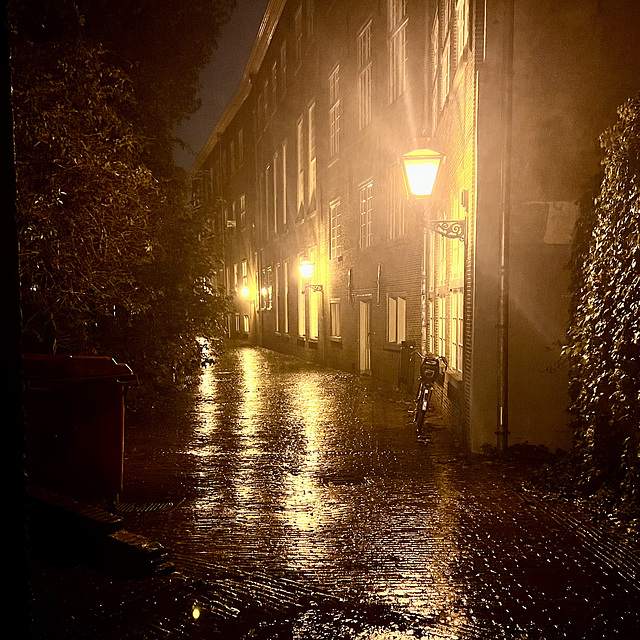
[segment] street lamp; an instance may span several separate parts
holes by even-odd
[[[403,155],[400,159],[408,197],[414,199],[420,200],[424,199],[432,194],[435,183],[440,167],[445,159],[445,155],[427,148],[420,148]],[[466,235],[466,220],[434,220],[426,219],[425,224],[428,229],[448,238],[465,241]]]
[[[409,196],[416,198],[423,198],[431,195],[433,189],[440,165],[446,159],[444,155],[435,151],[426,148],[422,148],[409,152],[401,157],[401,163],[406,186]]]

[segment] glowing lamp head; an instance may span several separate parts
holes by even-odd
[[[311,278],[313,274],[314,265],[312,261],[306,260],[302,260],[299,265],[299,269],[301,277],[307,279]]]
[[[249,297],[250,293],[250,290],[248,285],[243,285],[241,289],[241,293],[243,297]]]
[[[429,149],[417,149],[406,154],[401,157],[403,173],[408,194],[413,197],[425,197],[430,196],[433,190],[438,171],[441,164],[444,160],[445,156]]]

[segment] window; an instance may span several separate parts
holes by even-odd
[[[297,125],[297,215],[302,216],[304,212],[305,180],[304,139],[304,123],[302,118],[299,118]]]
[[[294,22],[295,44],[296,60],[296,64],[300,65],[302,58],[302,52],[303,54],[302,46],[303,42],[302,21],[302,5],[300,5],[297,10],[295,15]]]
[[[284,290],[283,313],[283,330],[285,334],[289,334],[289,262],[285,260],[284,267],[284,273],[283,277],[284,283]]]
[[[281,96],[286,92],[287,82],[286,72],[287,68],[287,44],[285,39],[282,44],[280,50],[280,74]]]
[[[261,171],[259,176],[258,195],[258,212],[260,224],[260,231],[266,238],[266,233],[264,220],[265,214],[265,174]]]
[[[321,292],[309,289],[309,340],[317,340],[319,336],[319,318],[320,300]]]
[[[369,181],[368,183],[360,187],[360,248],[365,248],[371,246],[372,242],[372,195],[373,183]]]
[[[446,284],[447,272],[447,238],[437,233],[436,237],[438,261],[436,266],[437,268],[436,281],[438,286],[443,286]]]
[[[446,101],[449,92],[451,80],[450,76],[451,70],[451,0],[443,0],[442,5],[442,39],[443,37],[441,56],[441,65],[440,103],[442,107]]]
[[[304,337],[306,333],[306,313],[305,282],[300,273],[298,276],[298,336]],[[299,263],[303,260],[303,256],[300,256]]]
[[[388,342],[399,344],[406,340],[406,298],[394,296],[388,296]]]
[[[282,163],[281,169],[282,179],[281,183],[282,187],[281,197],[282,217],[282,224],[287,225],[287,209],[288,205],[287,198],[287,142],[285,139],[282,143],[281,151]]]
[[[279,158],[277,150],[274,155],[272,164],[273,168],[273,184],[272,189],[273,193],[272,214],[273,230],[276,234],[278,230],[279,187],[278,182],[279,178],[278,174],[279,164]]]
[[[390,240],[404,235],[405,231],[405,204],[407,199],[406,194],[406,189],[400,167],[396,164],[391,167],[390,172],[390,190],[389,197],[390,201],[389,212],[389,226],[388,231]]]
[[[269,102],[270,98],[269,79],[265,80],[263,93],[264,99],[264,125],[266,128],[269,112]]]
[[[242,284],[242,288],[247,287],[248,287],[248,262],[245,258],[241,263],[241,272]]]
[[[406,27],[407,23],[406,12],[406,0],[389,0],[389,99],[390,103],[394,101],[405,92],[406,84],[406,69],[407,65],[406,48]]]
[[[439,63],[439,18],[436,11],[431,31],[431,117],[431,124],[433,132],[437,128],[438,105],[438,83],[440,66]]]
[[[342,234],[340,212],[340,200],[336,200],[330,204],[330,255],[331,259],[339,258],[342,254]]]
[[[246,199],[244,194],[242,194],[239,200],[240,222],[240,229],[245,231],[246,227]]]
[[[450,50],[451,46],[449,34],[448,33],[443,44],[441,70],[442,68],[441,93],[441,108],[445,104],[450,88],[450,69],[451,65],[450,54]]]
[[[340,143],[340,97],[339,74],[339,66],[336,66],[330,75],[329,82],[329,101],[330,107],[329,114],[330,128],[329,137],[330,157],[333,158],[339,153]]]
[[[429,245],[427,271],[427,289],[431,294],[434,292],[436,283],[436,254],[437,250],[436,239],[436,234],[432,232],[429,235]]]
[[[273,168],[272,163],[266,166],[265,175],[265,200],[264,221],[265,237],[268,238],[270,234],[270,219],[272,219],[273,195]]]
[[[429,353],[435,353],[435,302],[432,298],[428,302],[428,323],[427,344],[427,348]]]
[[[307,37],[310,41],[314,33],[315,25],[315,0],[306,0],[306,7],[307,29]]]
[[[330,318],[330,337],[335,338],[341,337],[341,304],[339,299],[335,300],[330,300],[329,306]]]
[[[450,254],[451,276],[451,281],[462,281],[464,277],[465,254],[464,256],[465,245],[463,241],[453,239],[448,242]],[[465,212],[461,202],[461,196],[462,192],[458,191],[455,195],[453,204],[454,218],[459,220],[463,220],[465,216]]]
[[[394,28],[401,24],[404,20],[406,15],[406,0],[389,0],[389,18],[390,28]]]
[[[445,296],[437,296],[437,324],[436,355],[446,356],[446,300]]]
[[[224,182],[226,182],[227,178],[227,153],[226,149],[223,149],[222,152],[222,177]]]
[[[359,123],[360,131],[371,123],[372,78],[371,37],[371,21],[364,28],[359,35],[357,45],[359,74],[358,79]]]
[[[264,106],[264,97],[262,92],[260,91],[257,98],[257,125],[258,131],[262,130],[264,126],[265,121]]]
[[[319,316],[321,305],[321,300],[322,292],[308,288],[309,294],[309,340],[317,340],[319,336]],[[311,262],[317,265],[318,262],[316,249],[311,249],[309,253],[309,258]]]
[[[241,166],[244,161],[244,142],[243,129],[238,130],[238,165]]]
[[[260,289],[260,307],[263,311],[267,309],[268,295],[267,280],[266,273],[266,269],[262,268],[262,285]]]
[[[315,106],[315,102],[309,107],[308,114],[308,147],[309,169],[309,183],[308,187],[309,191],[308,196],[309,210],[313,212],[316,208],[317,167],[316,148]]]
[[[277,100],[277,63],[274,63],[272,67],[271,74],[271,110],[273,114],[276,110]]]
[[[462,59],[469,40],[469,0],[457,0],[456,7],[456,50],[457,52],[456,61],[458,65]]]
[[[451,292],[451,353],[450,364],[453,369],[461,372],[463,369],[463,320],[464,298],[462,289]]]
[[[230,145],[230,174],[233,176],[235,172],[236,166],[235,142],[235,140],[231,140]]]

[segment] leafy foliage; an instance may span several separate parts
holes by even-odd
[[[163,200],[157,181],[142,161],[145,141],[122,115],[130,110],[134,101],[130,82],[120,70],[109,63],[103,49],[80,40],[70,44],[58,44],[25,48],[21,54],[21,68],[14,81],[15,136],[22,301],[25,329],[44,340],[45,328],[54,329],[59,346],[64,349],[85,343],[90,325],[96,314],[110,314],[118,304],[134,314],[149,305],[149,291],[138,281],[137,272],[151,260],[154,234],[152,216]]]
[[[619,108],[618,122],[600,138],[605,153],[603,180],[593,207],[584,207],[574,246],[573,279],[575,288],[568,344],[565,351],[570,363],[571,412],[573,419],[575,447],[572,458],[581,471],[578,489],[588,496],[596,496],[607,512],[635,519],[640,515],[640,312],[640,94]]]
[[[185,173],[172,163],[173,127],[197,108],[198,71],[207,62],[219,31],[235,4],[234,0],[192,0],[184,3],[144,0],[132,4],[125,0],[12,0],[8,11],[12,33],[12,65],[17,170],[24,350],[102,352],[127,362],[144,378],[173,379],[176,371],[187,372],[206,360],[202,338],[214,349],[222,333],[221,320],[227,302],[212,282],[216,248],[209,213],[191,211],[186,196],[188,187]]]

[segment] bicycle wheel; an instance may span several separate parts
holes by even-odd
[[[417,399],[416,414],[416,423],[418,431],[421,432],[429,405],[433,387],[431,386],[426,387],[421,384],[421,393]]]

